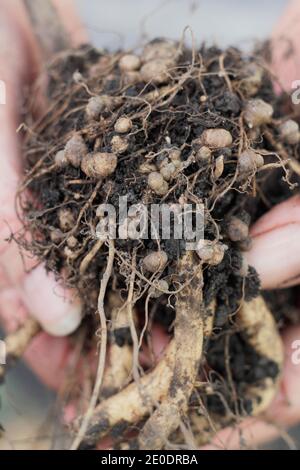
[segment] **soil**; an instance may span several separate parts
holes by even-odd
[[[178,203],[182,198],[187,202],[205,204],[205,239],[225,250],[218,263],[203,259],[198,253],[193,253],[191,265],[201,269],[203,305],[202,320],[213,319],[212,329],[204,339],[203,354],[197,361],[197,373],[194,378],[192,393],[186,395],[187,406],[179,414],[186,424],[193,411],[201,417],[205,415],[203,409],[218,422],[227,424],[242,416],[252,414],[260,400],[247,397],[249,385],[263,389],[262,383],[267,377],[274,385],[281,372],[278,362],[262,354],[249,339],[248,331],[240,328],[236,320],[241,305],[250,303],[261,295],[259,278],[254,268],[245,266],[242,255],[251,245],[251,238],[229,236],[232,220],[239,220],[247,228],[273,206],[297,193],[299,150],[298,141],[291,145],[284,136],[280,126],[289,119],[296,120],[288,96],[275,94],[264,47],[250,57],[245,57],[235,47],[224,50],[205,46],[193,51],[184,46],[159,39],[151,43],[138,55],[141,65],[130,71],[122,69],[123,51],[112,54],[87,46],[60,54],[48,67],[48,109],[37,118],[28,97],[24,137],[24,149],[26,160],[26,176],[18,194],[18,207],[24,226],[24,233],[15,235],[19,243],[33,254],[64,283],[76,289],[83,303],[84,321],[79,330],[87,332],[84,352],[87,356],[98,342],[95,333],[99,326],[96,314],[100,282],[107,267],[108,243],[104,243],[93,255],[83,270],[82,266],[98,240],[92,235],[99,220],[95,211],[101,203],[112,203],[118,212],[118,196],[128,196],[128,204]],[[139,337],[146,321],[146,332],[140,348],[152,357],[153,325],[158,325],[172,338],[176,338],[178,289],[185,285],[178,265],[186,253],[186,241],[174,239],[174,233],[172,239],[115,240],[115,255],[105,296],[105,312],[109,328],[108,343],[119,348],[135,349],[132,325],[128,319],[114,327],[113,309],[108,301],[110,293],[117,294],[120,304],[128,303],[133,280],[131,299],[135,331]],[[160,408],[156,403],[135,422],[122,419],[113,424],[109,416],[98,424],[98,431],[82,437],[81,447],[95,447],[100,435],[111,434],[114,446],[167,447],[166,443],[142,445],[143,439],[135,436],[133,440],[129,431],[146,422],[140,436],[147,435],[147,416],[151,419]],[[60,166],[55,161],[56,156],[74,135],[80,136],[85,146],[85,154],[106,153],[117,155],[117,166],[111,174],[105,177],[87,175],[82,164],[76,167],[69,161]],[[279,329],[296,320],[296,295],[293,289],[262,293]],[[149,185],[149,173],[141,172],[141,165],[151,164],[157,174],[166,163],[170,163],[172,150],[179,150],[178,168],[168,181],[168,191],[158,195]],[[273,114],[259,125],[251,126],[245,117],[248,103],[259,98],[273,107]],[[223,146],[206,145],[202,137],[207,129],[224,129],[230,133],[233,141]],[[143,260],[152,251],[162,251],[167,255],[167,264],[153,274],[144,269]],[[167,65],[167,72],[159,82],[156,71],[152,80],[145,79],[144,66],[148,64],[151,52],[155,60]],[[87,113],[89,99],[106,96],[107,104],[93,120]],[[262,159],[245,172],[241,155],[250,148]],[[168,281],[167,291],[156,298],[149,296],[149,290],[159,280]],[[131,128],[127,133],[116,132],[115,125],[120,117],[130,118]],[[141,377],[155,370],[155,364],[149,359],[138,371]],[[169,432],[178,445],[185,441],[178,428],[180,421]],[[117,391],[125,390],[129,382],[138,380],[127,376]],[[66,210],[71,223],[61,223],[61,210]],[[113,143],[117,135],[125,148],[116,150]],[[196,386],[196,381],[209,384],[211,392]],[[203,146],[210,151],[207,159],[199,154]],[[177,379],[175,388],[185,388],[184,381]],[[100,394],[96,407],[106,406]],[[79,332],[72,335],[76,343]]]

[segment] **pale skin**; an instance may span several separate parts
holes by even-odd
[[[25,354],[27,362],[46,384],[57,389],[63,380],[65,366],[71,362],[74,355],[67,338],[61,337],[71,332],[80,320],[80,305],[72,293],[66,292],[55,284],[54,280],[46,274],[42,266],[24,275],[24,266],[15,243],[8,244],[5,240],[11,232],[19,229],[19,223],[15,215],[14,200],[16,189],[22,170],[22,158],[16,129],[21,122],[18,114],[20,89],[41,71],[41,59],[36,42],[20,0],[2,0],[0,23],[0,79],[5,81],[7,89],[7,105],[0,105],[0,320],[8,331],[15,329],[30,312],[52,336],[42,332],[32,343]],[[297,285],[300,281],[300,195],[277,206],[263,217],[252,227],[253,247],[248,256],[250,262],[259,272],[263,288],[270,289],[286,285]],[[286,89],[290,90],[292,81],[300,78],[300,47],[297,40],[300,30],[300,3],[296,0],[291,2],[274,31],[275,54],[273,68]],[[300,365],[293,365],[291,358],[293,341],[300,339],[300,326],[285,331],[283,338],[286,349],[286,362],[281,391],[266,416],[278,425],[291,425],[300,421]],[[251,445],[275,436],[279,433],[275,425],[262,420],[246,419],[241,426],[246,442]],[[56,1],[63,23],[75,45],[86,41],[86,35],[69,0]],[[214,445],[207,448],[234,448],[239,446],[240,430],[227,429],[220,432],[214,440]],[[160,331],[153,335],[156,352],[161,351],[166,343],[166,339]],[[286,55],[287,43],[294,46],[294,56]],[[35,260],[27,259],[26,267],[32,266]]]

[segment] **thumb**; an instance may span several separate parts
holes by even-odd
[[[75,291],[66,289],[61,285],[56,283],[53,273],[47,274],[43,266],[40,265],[28,274],[25,277],[20,294],[23,303],[27,309],[39,322],[45,331],[54,336],[64,336],[69,334],[76,330],[81,321],[81,303],[79,299],[76,295]]]
[[[291,91],[292,82],[300,78],[300,45],[298,40],[300,31],[300,2],[297,0],[293,0],[287,3],[288,5],[275,28],[272,35],[272,64],[274,72],[280,79],[280,81],[286,91]]]
[[[254,266],[259,273],[263,289],[271,289],[291,286],[300,283],[300,196],[295,196],[276,206],[255,223],[251,230],[251,234],[253,238],[253,245],[251,250],[247,255],[247,259],[250,265]]]
[[[25,315],[18,313],[26,310],[38,320],[46,331],[54,335],[62,336],[70,333],[76,329],[81,319],[81,306],[79,300],[75,298],[74,293],[66,290],[56,284],[53,275],[47,275],[42,266],[26,274],[24,272],[24,262],[15,243],[8,244],[5,240],[10,237],[11,230],[16,233],[21,227],[15,212],[15,196],[22,166],[18,138],[15,130],[18,125],[18,94],[15,90],[20,90],[29,75],[28,71],[36,68],[31,65],[37,61],[36,46],[29,26],[26,22],[26,16],[24,11],[16,17],[12,5],[22,7],[21,2],[15,0],[11,5],[6,2],[1,22],[1,37],[2,41],[0,51],[0,79],[6,84],[6,104],[0,106],[0,121],[2,131],[0,137],[0,264],[0,295],[1,317],[8,329],[16,328]],[[32,268],[33,260],[25,259],[26,268]],[[14,53],[12,56],[8,45],[14,43]]]

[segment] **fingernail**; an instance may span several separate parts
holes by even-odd
[[[68,308],[62,316],[54,321],[53,322],[49,321],[45,322],[42,325],[45,331],[49,334],[55,336],[66,336],[74,332],[78,328],[80,324],[82,319],[81,310],[81,305],[70,304]]]
[[[30,314],[36,318],[46,332],[54,336],[65,336],[75,331],[81,323],[82,315],[82,308],[80,300],[75,296],[73,292],[64,288],[56,283],[53,274],[47,275],[43,266],[39,266],[28,274],[24,281],[22,293],[22,299]]]
[[[300,195],[296,195],[291,197],[287,200],[275,206],[269,211],[261,217],[258,220],[251,228],[251,236],[255,237],[264,233],[286,225],[300,223]]]
[[[246,254],[249,265],[255,267],[260,277],[263,289],[270,289],[278,287],[289,280],[297,277],[300,273],[300,223],[286,225],[262,234],[253,238],[253,248]]]

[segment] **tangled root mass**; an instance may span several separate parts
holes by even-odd
[[[16,235],[18,241],[70,287],[75,287],[82,301],[87,334],[85,351],[95,346],[94,332],[99,326],[95,312],[99,307],[99,287],[107,270],[108,246],[111,242],[95,238],[96,227],[107,222],[100,204],[112,204],[118,213],[119,196],[126,196],[129,204],[203,204],[205,215],[204,240],[195,252],[188,251],[185,240],[177,240],[172,231],[169,239],[162,238],[160,232],[153,238],[114,240],[114,255],[106,290],[104,306],[108,329],[109,361],[95,406],[89,419],[79,418],[76,427],[80,437],[75,446],[94,447],[101,436],[112,434],[114,446],[152,448],[206,442],[217,428],[248,414],[254,414],[269,403],[275,393],[281,371],[282,355],[277,326],[261,296],[258,274],[246,263],[243,253],[251,247],[249,225],[274,205],[297,191],[299,128],[286,99],[275,95],[268,66],[262,53],[246,59],[235,47],[224,50],[203,46],[198,50],[190,50],[180,43],[159,39],[146,45],[140,54],[119,52],[111,54],[86,46],[74,51],[67,51],[56,58],[48,69],[48,110],[35,118],[29,100],[23,141],[28,171],[18,193],[18,205],[24,225],[24,233],[30,233],[30,241],[21,234]],[[157,323],[170,335],[171,343],[161,362],[156,366],[151,346]],[[268,353],[271,342],[265,328],[267,323],[278,352],[274,355]],[[258,341],[248,314],[254,310]],[[267,305],[278,304],[278,298],[268,294]],[[147,351],[148,360],[141,364],[139,351]],[[133,438],[129,431],[138,427],[142,430]],[[197,342],[190,350],[190,336]]]

